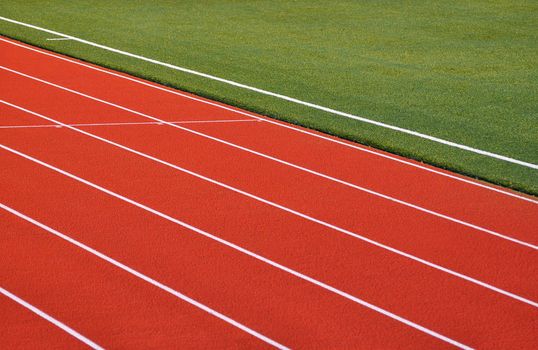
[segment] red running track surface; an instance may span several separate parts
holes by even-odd
[[[8,40],[0,38],[0,105],[1,203],[13,212],[2,211],[2,269],[0,285],[103,347],[248,347],[271,346],[336,348],[428,348],[449,346],[499,348],[535,348],[538,343],[538,261],[537,248],[538,204],[535,199],[494,187],[381,152],[336,139]],[[60,348],[82,343],[16,303],[4,297],[9,336],[2,334],[0,342],[30,347],[58,340]],[[30,218],[108,256],[262,335],[257,337],[101,259],[25,220]],[[31,327],[42,330],[30,339],[27,333]]]

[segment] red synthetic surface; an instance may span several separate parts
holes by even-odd
[[[51,349],[55,348],[86,349],[85,345],[59,328],[53,326],[47,321],[17,303],[6,297],[0,297],[0,309],[2,313],[0,320],[0,338],[2,343],[2,347],[8,349]]]
[[[408,161],[376,151],[307,134],[304,130],[262,118],[261,122],[237,111],[201,102],[205,100],[126,76],[36,51],[4,39],[0,40],[0,66],[166,121],[247,120],[243,122],[180,124],[181,129],[166,125],[79,126],[75,127],[231,187],[227,188],[64,127],[27,127],[57,124],[0,102],[0,126],[0,143],[198,228],[471,347],[498,348],[535,348],[538,344],[538,313],[536,307],[335,230],[335,226],[535,302],[538,298],[538,257],[536,249],[454,222],[234,147],[225,141],[378,192],[533,245],[538,244],[538,203],[453,178],[395,160]],[[288,347],[427,348],[449,346],[445,342],[142,209],[8,151],[0,150],[2,157],[0,202],[145,274]],[[244,332],[13,215],[2,211],[2,260],[0,285],[104,347],[255,347],[269,345]],[[153,122],[148,118],[0,68],[0,99],[65,124],[88,123]],[[59,332],[60,347],[79,342],[9,299],[1,297],[11,330],[9,337],[1,334],[0,342],[30,347]],[[29,340],[26,332],[33,327],[42,330]]]

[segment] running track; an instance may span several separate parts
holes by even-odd
[[[538,204],[537,200],[372,149],[349,143],[9,40],[0,37],[0,171],[1,195],[0,336],[1,347],[208,348],[454,348],[536,348],[538,344]]]

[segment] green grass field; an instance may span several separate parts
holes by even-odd
[[[61,32],[123,50],[328,107],[528,162],[538,165],[538,2],[534,1],[159,1],[17,1],[3,0],[0,4],[0,15]],[[52,35],[0,21],[0,34],[264,114],[322,131],[532,194],[538,195],[538,170],[482,156],[281,100],[70,41],[45,41]]]

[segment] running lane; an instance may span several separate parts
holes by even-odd
[[[6,296],[0,294],[0,310],[2,310],[0,321],[0,340],[3,348],[10,349],[58,349],[62,348],[69,349],[87,349],[87,346],[55,325],[48,321]]]
[[[99,258],[0,208],[0,219],[2,226],[0,253],[2,260],[0,267],[0,282],[5,289],[63,323],[104,348],[122,348],[139,349],[153,347],[173,348],[179,346],[198,348],[232,347],[243,344],[253,347],[264,347],[264,343],[248,334],[124,271]],[[54,330],[44,329],[43,323],[27,315],[18,315],[24,312],[8,305],[2,312],[2,323],[11,321],[28,323],[10,323],[4,330],[10,330],[15,333],[7,334],[0,339],[3,347],[18,340],[21,345],[42,342],[41,346],[47,344],[71,348],[77,345]],[[30,179],[23,171],[18,171],[19,187]],[[21,170],[15,162],[9,162],[13,169]],[[73,205],[73,198],[62,203],[67,206]],[[11,185],[7,180],[6,176],[2,176],[2,184]],[[20,196],[31,200],[32,196],[26,197],[22,192]]]
[[[124,125],[120,126],[105,126],[81,127],[90,132],[196,172],[291,209],[398,249],[533,300],[538,300],[538,290],[532,280],[537,273],[538,255],[536,250],[470,227],[457,223],[360,191],[355,190],[287,166],[241,151],[166,125]],[[18,88],[4,92],[2,99],[65,123],[75,123],[83,116],[97,115],[101,117],[111,116],[127,118],[129,112],[59,89],[13,73],[0,70],[0,78]],[[6,129],[4,133],[15,136],[24,130]],[[342,235],[337,230],[328,229],[327,235]],[[56,107],[49,110],[49,100],[54,100]],[[35,116],[36,123],[47,120]],[[136,121],[141,117],[134,115]]]
[[[386,251],[344,235],[336,234],[319,225],[257,202],[216,186],[65,128],[10,129],[2,138],[9,146],[122,194],[166,214],[184,221],[367,301],[466,344],[488,346],[500,342],[507,345],[530,348],[536,341],[533,331],[537,317],[536,308]],[[9,195],[8,201],[24,208],[53,226],[70,232],[80,224],[79,220],[71,220],[80,216],[54,208],[68,201],[57,190],[67,186],[47,179],[31,179],[28,184],[18,185],[20,171],[14,169],[8,185],[18,190]],[[272,295],[291,294],[296,296],[286,304],[288,313],[298,309],[303,318],[308,307],[321,304],[316,289],[288,290],[296,283],[268,278],[266,286],[253,276],[241,278],[244,284],[234,283],[234,288],[245,288],[244,281],[263,288],[254,294],[278,288]],[[322,329],[311,334],[321,334],[331,328],[332,321],[338,328],[358,326],[361,314],[346,301],[341,307],[335,308],[337,298],[324,306],[336,312],[330,320],[320,315],[306,318],[318,326],[323,319],[327,322]],[[219,276],[240,276],[242,271],[248,271],[247,262],[240,262],[239,256],[231,259],[238,270],[228,272],[207,274],[212,280]],[[265,309],[254,314],[263,315],[269,329],[276,322]],[[29,195],[24,195],[25,191],[37,192],[53,191],[54,197],[47,192],[42,196],[50,202]],[[122,249],[127,252],[143,251],[153,245],[140,238],[141,249]],[[219,306],[235,300],[219,291]],[[97,206],[76,191],[76,198],[91,208]],[[286,331],[293,325],[298,328],[302,323],[293,318],[286,323]],[[51,188],[38,190],[40,183],[52,183]],[[164,233],[160,227],[151,239],[158,239]],[[242,317],[252,317],[253,309],[243,312]],[[38,170],[27,170],[23,174],[37,174]],[[309,334],[308,339],[313,339],[310,333],[300,331],[293,334]],[[280,305],[267,296],[270,305]],[[344,340],[353,331],[340,335]],[[40,210],[44,205],[50,210],[45,213]],[[116,217],[117,209],[107,211]],[[128,214],[127,217],[138,218],[139,214]],[[140,224],[145,226],[148,219],[143,218]],[[358,319],[348,321],[356,312]],[[99,225],[111,219],[98,220]],[[199,254],[199,250],[193,248],[193,254]],[[16,160],[10,155],[10,163]],[[303,307],[303,299],[308,305]]]
[[[203,124],[188,125],[190,128],[249,148],[378,192],[499,232],[538,244],[535,232],[537,200],[518,195],[511,196],[509,191],[479,184],[471,180],[398,157],[319,134],[268,119],[262,123],[251,123],[227,125]],[[249,113],[124,75],[98,68],[70,59],[66,59],[3,38],[0,45],[4,53],[1,58],[3,65],[77,90],[169,121],[181,118],[191,119],[200,116],[226,119],[251,116],[259,117]],[[140,103],[138,96],[144,96],[144,104]]]
[[[1,172],[1,181],[10,190],[2,194],[2,202],[47,225],[156,280],[189,296],[287,346],[298,348],[332,347],[349,348],[357,344],[370,348],[386,348],[447,347],[445,343],[372,310],[368,309],[225,246],[88,186],[3,150],[0,155],[10,167]],[[219,320],[200,312],[181,312],[182,302],[160,290],[86,254],[43,232],[37,232],[20,220],[6,218],[9,234],[1,249],[4,256],[10,257],[2,269],[21,272],[4,277],[2,282],[36,303],[43,302],[42,307],[111,347],[133,348],[132,344],[169,348],[180,346],[206,348],[253,347],[264,346],[246,334],[236,331]],[[130,183],[147,180],[143,176],[130,179]],[[43,297],[38,287],[50,291]],[[176,187],[186,186],[180,180],[175,182]],[[213,213],[205,212],[207,220]]]

